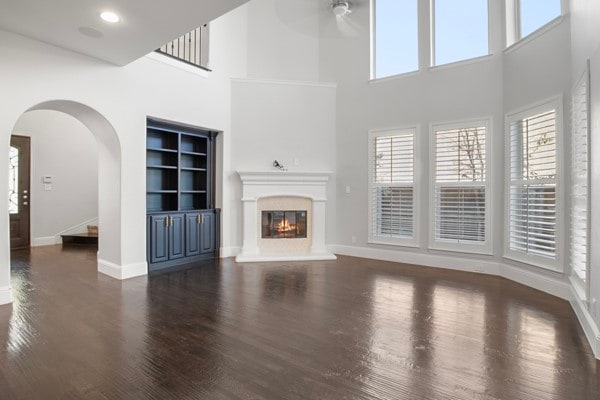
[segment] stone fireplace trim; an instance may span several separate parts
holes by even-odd
[[[335,260],[336,256],[325,247],[327,185],[331,172],[304,172],[286,171],[252,172],[238,171],[242,184],[243,222],[243,244],[241,252],[236,258],[236,262],[289,261],[326,260]],[[262,254],[258,245],[259,234],[258,223],[258,200],[266,197],[298,197],[312,199],[312,214],[311,218],[312,230],[312,241],[310,251],[306,253],[296,254]]]

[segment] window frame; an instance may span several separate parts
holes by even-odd
[[[492,6],[491,2],[494,0],[487,0],[487,53],[469,58],[457,60],[442,64],[437,64],[435,55],[436,51],[436,34],[435,29],[436,23],[435,0],[430,0],[430,11],[429,20],[430,36],[429,45],[430,55],[429,67],[433,68],[467,62],[487,57],[493,54],[491,50],[493,45],[492,40]]]
[[[371,36],[370,45],[370,72],[369,81],[375,81],[384,80],[395,77],[415,74],[419,72],[421,68],[420,63],[421,42],[420,37],[420,25],[421,20],[420,16],[421,12],[419,4],[419,0],[416,0],[417,6],[417,16],[416,14],[417,22],[417,66],[415,70],[407,71],[381,77],[377,77],[377,20],[376,16],[377,0],[370,0],[370,38]]]
[[[383,129],[377,129],[369,130],[368,135],[368,210],[367,214],[368,244],[386,245],[408,247],[419,247],[419,213],[420,209],[419,204],[420,193],[419,174],[419,138],[420,128],[419,124],[405,125],[407,126]],[[410,132],[413,136],[413,179],[412,183],[413,191],[413,227],[412,238],[394,238],[378,236],[374,234],[373,216],[373,191],[375,186],[374,177],[375,172],[374,167],[374,139],[381,137],[387,137]],[[402,184],[398,186],[410,186]]]
[[[578,296],[584,301],[588,301],[590,297],[591,263],[591,209],[592,205],[591,200],[591,189],[592,185],[591,176],[591,145],[591,109],[590,86],[590,62],[588,59],[584,71],[572,89],[571,104],[571,116],[572,120],[571,129],[571,137],[570,184],[573,191],[577,186],[575,174],[576,166],[574,162],[575,142],[577,133],[575,130],[573,121],[574,105],[576,94],[580,87],[583,86],[585,91],[585,103],[586,125],[585,133],[586,141],[586,181],[587,186],[586,191],[586,220],[585,224],[586,258],[586,278],[584,282],[574,271],[573,264],[573,246],[574,242],[573,227],[573,213],[575,206],[574,198],[570,195],[569,213],[570,220],[568,253],[569,257],[570,279]]]
[[[435,250],[459,252],[486,255],[493,255],[493,249],[492,206],[493,208],[492,183],[492,176],[490,168],[493,162],[493,155],[490,150],[493,124],[493,117],[485,117],[483,118],[476,118],[457,121],[434,123],[430,124],[429,147],[430,184],[429,203],[429,219],[428,223],[429,233],[429,238],[428,242],[429,249]],[[437,240],[435,236],[436,202],[436,188],[438,185],[436,181],[436,132],[441,131],[465,128],[474,128],[482,126],[486,128],[485,141],[485,181],[484,186],[486,195],[485,204],[486,215],[485,216],[485,242],[480,244],[472,243],[456,243],[448,241]],[[449,186],[461,186],[452,182]]]
[[[567,12],[567,7],[565,4],[565,0],[561,0],[561,13],[556,17],[548,21],[532,32],[525,36],[522,36],[521,27],[521,0],[505,0],[505,27],[506,31],[505,38],[506,42],[505,49],[508,49],[522,42],[528,41],[544,33],[561,22]]]
[[[564,197],[563,193],[564,177],[563,165],[564,151],[564,112],[562,95],[559,95],[515,110],[505,115],[505,124],[504,128],[505,140],[505,206],[503,258],[560,273],[564,273],[564,215]],[[511,145],[510,124],[548,111],[554,108],[556,115],[556,181],[555,186],[556,200],[555,259],[522,252],[510,249],[510,206],[511,172]]]

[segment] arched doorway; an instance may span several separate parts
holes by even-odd
[[[93,135],[96,141],[98,149],[98,218],[100,229],[98,248],[98,271],[119,279],[125,278],[121,273],[121,226],[122,222],[121,213],[121,148],[117,133],[109,121],[97,111],[86,105],[78,102],[67,100],[52,100],[40,103],[26,110],[22,115],[30,111],[43,110],[56,111],[70,115],[82,123]],[[0,265],[0,304],[10,303],[12,298],[10,286],[10,261],[4,265]],[[9,237],[8,228],[0,232],[0,255],[4,253],[8,256],[3,258],[9,260]],[[0,225],[8,227],[8,212],[5,211],[0,218]],[[0,202],[0,206],[7,205],[4,209],[8,211],[8,197]],[[4,161],[8,165],[9,151],[4,157]]]

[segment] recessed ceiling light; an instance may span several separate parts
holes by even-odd
[[[100,16],[105,22],[112,23],[116,23],[120,21],[120,17],[115,13],[110,11],[105,11],[101,13]]]

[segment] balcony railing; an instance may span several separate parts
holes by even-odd
[[[166,44],[157,49],[156,52],[169,56],[185,63],[190,64],[203,69],[208,70],[208,58],[209,30],[208,23]]]

